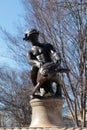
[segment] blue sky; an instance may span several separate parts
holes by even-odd
[[[4,26],[2,27],[5,28],[9,31],[12,31],[12,29],[15,29],[15,25],[18,21],[19,23],[22,15],[23,17],[23,9],[22,5],[21,0],[0,0],[0,26]]]
[[[16,29],[17,23],[23,23],[23,21],[22,17],[24,13],[23,7],[21,1],[22,0],[0,0],[0,27],[2,27],[2,28],[7,30],[9,32],[17,34],[16,33]],[[4,65],[8,64],[6,65],[12,65],[13,68],[13,63],[16,67],[16,63],[11,59],[9,59],[9,55],[8,57],[9,51],[7,47],[6,43],[2,38],[2,36],[0,36],[0,49],[1,47],[0,52],[0,66],[4,64]],[[6,54],[6,58],[5,56]]]

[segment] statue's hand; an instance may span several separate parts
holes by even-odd
[[[42,64],[40,64],[42,63],[36,60],[29,60],[29,64],[32,66],[38,66],[36,67],[40,68]]]
[[[62,67],[61,66],[61,61],[59,60],[58,59],[55,63],[57,64],[58,68]]]
[[[41,62],[36,61],[36,65],[38,68],[42,68],[40,67],[44,64]]]

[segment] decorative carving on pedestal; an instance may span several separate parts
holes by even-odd
[[[43,99],[36,98],[31,100],[30,102],[32,109],[32,120],[29,128],[52,128],[60,126],[63,126],[62,113],[62,107],[64,100],[63,98],[54,98],[50,97],[48,98],[41,98]]]

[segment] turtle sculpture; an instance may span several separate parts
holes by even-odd
[[[69,69],[65,68],[59,68],[57,63],[51,62],[47,62],[49,63],[46,63],[42,66],[41,67],[38,72],[37,77],[37,84],[38,85],[34,86],[34,89],[32,95],[34,98],[36,91],[37,93],[37,89],[38,91],[45,82],[51,82],[49,81],[54,82],[58,85],[57,86],[55,95],[57,95],[59,92],[61,97],[61,88],[58,87],[62,86],[61,80],[60,79],[58,75],[58,73],[68,73],[69,71]],[[48,91],[46,93],[50,91],[50,88],[47,88]]]

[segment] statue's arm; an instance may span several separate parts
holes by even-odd
[[[36,67],[40,68],[40,63],[35,57],[32,53],[33,52],[28,51],[30,52],[27,52],[27,56],[28,62],[31,66],[38,66]]]
[[[61,62],[61,57],[59,52],[58,54],[52,45],[50,45],[50,51],[52,59],[54,59],[54,62],[57,62],[60,66]]]
[[[51,51],[51,56],[53,57],[54,61],[60,64],[61,64],[61,58],[60,53],[59,55],[56,51],[52,50]]]

